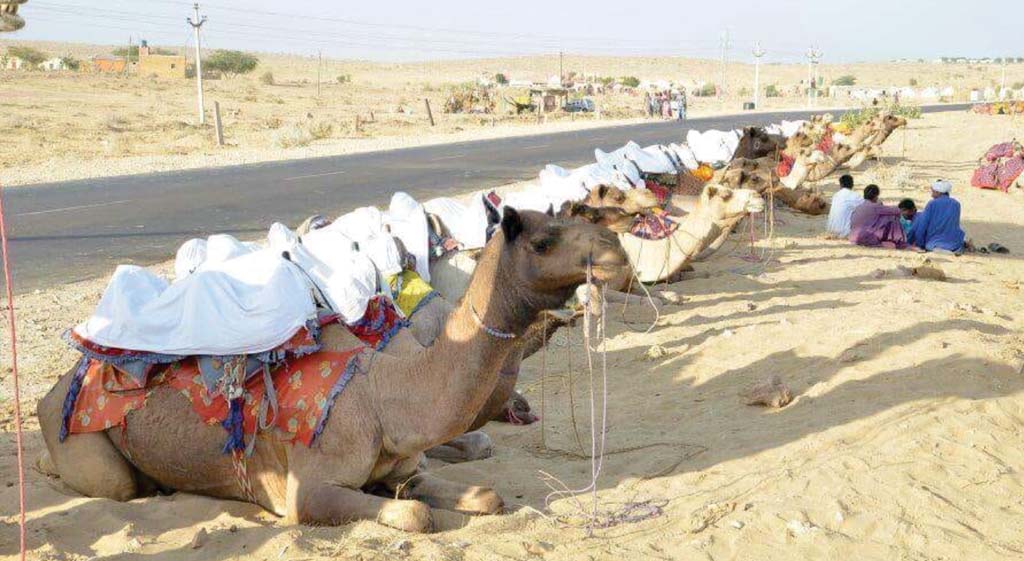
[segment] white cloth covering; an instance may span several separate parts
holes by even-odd
[[[375,207],[361,207],[338,218],[328,226],[317,231],[332,231],[340,233],[350,240],[356,242],[360,252],[368,257],[383,275],[392,275],[401,272],[402,268],[401,259],[396,245],[385,227],[385,214]],[[424,237],[426,234],[426,226],[424,217]]]
[[[700,164],[689,145],[672,143],[669,148],[677,157],[688,170],[695,170],[699,168]]]
[[[738,146],[740,137],[735,131],[727,131],[709,130],[702,133],[691,129],[687,135],[687,144],[698,161],[714,165],[727,163],[731,161]]]
[[[302,271],[272,251],[251,252],[220,263],[206,265],[172,284],[144,268],[128,265],[118,267],[108,284],[97,308],[89,319],[74,328],[78,335],[96,344],[116,348],[175,355],[230,355],[259,353],[280,346],[315,316],[316,310],[310,295],[310,284]]]
[[[858,206],[864,202],[863,196],[851,189],[840,188],[838,192],[832,196],[830,209],[827,221],[827,229],[829,233],[839,237],[845,237],[849,236],[851,228],[851,218],[854,211]]]
[[[203,239],[190,239],[180,246],[176,253],[175,264],[175,279],[180,280],[197,270],[206,260],[207,254],[207,241]]]
[[[416,271],[424,281],[429,282],[430,278],[429,269],[429,244],[428,227],[424,207],[405,192],[397,192],[392,197],[388,211],[383,218],[385,223],[389,229],[391,235],[401,240],[406,250],[416,258]]]
[[[309,276],[332,310],[339,314],[346,323],[352,324],[361,319],[365,313],[369,300],[376,295],[379,281],[377,268],[367,253],[355,249],[355,242],[339,231],[325,228],[312,231],[301,238],[301,245],[290,231],[282,225],[275,223],[269,236],[271,245],[276,251],[288,251],[292,260]],[[397,248],[391,240],[391,245],[397,255]],[[382,240],[386,238],[377,237],[373,240]]]
[[[482,248],[486,243],[487,215],[481,196],[477,194],[472,197],[468,206],[450,198],[436,198],[424,203],[424,207],[427,212],[437,216],[453,238],[462,245],[464,249],[475,249]]]

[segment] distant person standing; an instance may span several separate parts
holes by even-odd
[[[680,91],[679,101],[678,120],[682,121],[686,119],[687,105],[687,97],[685,88]]]
[[[647,114],[649,118],[653,118],[654,114],[654,107],[655,103],[654,98],[648,90],[645,94],[645,107]]]

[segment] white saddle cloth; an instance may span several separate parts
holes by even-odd
[[[98,306],[91,317],[73,329],[78,335],[96,344],[115,348],[175,355],[223,355],[254,354],[272,349],[284,343],[317,314],[311,295],[311,286],[305,274],[272,250],[251,252],[216,264],[208,263],[172,284],[144,268],[128,265],[118,267],[108,284]]]
[[[428,213],[437,216],[453,238],[462,245],[464,249],[475,249],[482,248],[486,243],[487,215],[481,196],[477,195],[472,197],[469,205],[465,205],[460,202],[450,198],[437,198],[426,202],[423,206]]]
[[[671,143],[668,148],[676,155],[676,157],[680,160],[684,167],[692,171],[698,169],[700,165],[700,163],[689,146],[685,144],[679,145],[681,144]]]
[[[687,135],[687,143],[698,161],[714,165],[727,163],[731,161],[739,143],[739,135],[734,131],[727,131],[709,130],[702,133],[691,129]]]

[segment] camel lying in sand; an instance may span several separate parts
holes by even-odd
[[[28,0],[7,0],[4,2],[0,2],[0,32],[12,32],[21,29],[25,24],[24,19],[18,15],[18,10],[20,5],[25,3]]]
[[[355,376],[337,399],[315,447],[279,442],[273,430],[260,433],[248,463],[256,504],[293,522],[334,526],[356,520],[374,520],[399,529],[421,532],[431,529],[431,507],[484,515],[501,511],[504,502],[493,490],[454,483],[421,471],[422,452],[464,433],[496,386],[501,364],[541,311],[560,308],[584,281],[589,264],[597,281],[621,283],[629,264],[615,235],[601,227],[551,218],[539,213],[506,210],[498,233],[484,248],[468,290],[432,347],[400,358],[367,350],[361,358],[365,373]],[[62,405],[74,372],[67,372],[39,404],[39,422],[54,466],[66,485],[88,496],[130,501],[153,482],[160,487],[243,501],[248,495],[236,476],[230,456],[222,453],[224,429],[202,423],[183,394],[166,386],[154,388],[144,408],[128,413],[124,431],[120,426],[96,433],[73,434],[62,443],[58,441]],[[325,350],[348,350],[355,341],[340,327],[324,334]],[[383,488],[391,498],[381,498],[362,489]]]

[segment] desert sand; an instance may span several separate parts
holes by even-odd
[[[958,113],[925,116],[888,140],[882,160],[854,173],[859,187],[876,180],[889,203],[908,196],[924,205],[932,179],[950,178],[964,210],[964,226],[975,243],[1000,242],[1013,252],[1008,255],[928,256],[949,278],[945,282],[902,276],[898,268],[918,266],[925,256],[892,250],[859,248],[822,236],[824,220],[777,211],[774,235],[751,246],[743,232],[685,280],[666,288],[682,296],[681,304],[663,308],[658,319],[647,306],[611,307],[607,313],[608,434],[597,499],[603,517],[641,513],[643,519],[586,532],[573,500],[558,500],[547,511],[541,470],[578,489],[590,483],[589,379],[579,327],[559,333],[550,347],[527,362],[519,386],[545,421],[525,428],[492,423],[485,429],[497,442],[494,458],[461,465],[430,465],[448,478],[494,486],[505,498],[509,514],[473,519],[445,515],[436,521],[442,532],[410,536],[367,521],[336,528],[288,527],[254,506],[182,494],[117,503],[80,497],[30,467],[28,474],[28,540],[31,559],[398,559],[755,559],[759,560],[938,559],[1004,560],[1024,557],[1024,522],[1021,429],[1024,418],[1024,348],[1021,280],[1024,276],[1024,194],[981,191],[966,186],[975,161],[990,145],[1024,133],[1024,123],[1007,118]],[[43,449],[33,404],[75,360],[57,336],[92,310],[106,279],[97,279],[25,295],[17,301],[29,465]],[[0,438],[0,557],[17,555],[17,491],[12,427],[7,420]],[[779,411],[744,405],[744,390],[775,375],[791,387],[795,400]],[[5,393],[1,418],[10,419],[11,400]],[[193,549],[193,539],[202,528],[208,535]],[[820,186],[835,191],[835,176]],[[9,369],[0,383],[10,388]]]
[[[537,56],[500,59],[398,63],[324,60],[318,95],[316,59],[258,52],[260,63],[252,74],[205,81],[207,126],[198,126],[194,80],[75,72],[0,71],[0,130],[4,131],[5,148],[0,154],[1,179],[7,186],[332,155],[639,122],[645,118],[641,94],[610,93],[593,96],[601,114],[573,115],[562,112],[548,113],[539,125],[536,115],[496,114],[444,114],[442,109],[449,92],[500,72],[513,80],[545,82],[558,72],[558,58]],[[956,87],[954,101],[966,101],[970,88],[985,88],[999,83],[1001,69],[994,65],[943,65],[915,63],[823,64],[819,71],[826,84],[848,74],[866,86]],[[671,57],[602,57],[566,55],[566,74],[676,82],[691,88],[718,80],[720,67],[716,61]],[[740,59],[728,66],[725,97],[689,98],[689,116],[735,113],[751,98],[754,70],[749,60]],[[761,98],[763,111],[802,108],[807,104],[799,83],[807,78],[806,64],[763,64],[760,84],[777,86],[783,97]],[[0,55],[8,45],[29,45],[53,56],[71,54],[87,64],[90,56],[110,53],[114,47],[6,40],[0,41]],[[224,148],[216,145],[211,114],[215,100],[221,104],[226,140]],[[1007,86],[1024,81],[1024,65],[1007,66]],[[423,99],[430,99],[437,126],[429,126]],[[497,89],[498,99],[524,93],[524,89]],[[273,84],[260,80],[268,72],[273,76]],[[836,102],[821,98],[819,108]],[[350,80],[339,84],[339,75]]]

